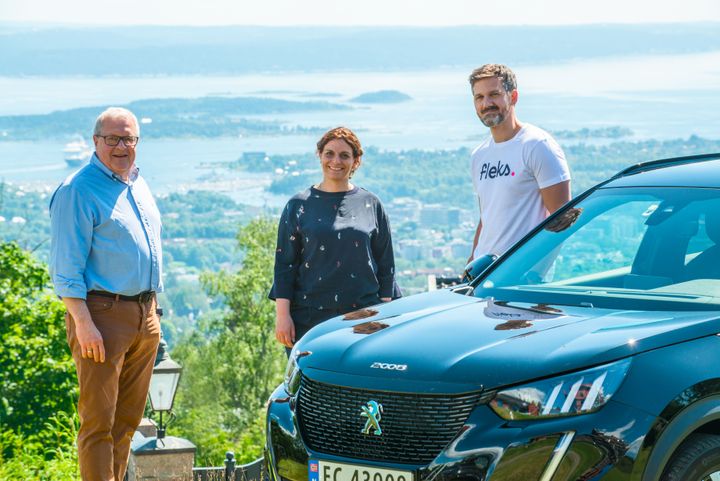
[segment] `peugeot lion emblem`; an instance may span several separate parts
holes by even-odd
[[[365,425],[361,432],[364,434],[370,434],[373,427],[374,429],[373,434],[379,436],[383,433],[380,427],[380,422],[383,409],[382,404],[377,403],[376,401],[371,400],[364,406],[361,407],[362,411],[361,416],[367,418]]]

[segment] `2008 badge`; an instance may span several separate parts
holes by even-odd
[[[373,362],[370,367],[378,369],[391,370],[404,371],[409,367],[405,364],[398,364],[378,362]]]

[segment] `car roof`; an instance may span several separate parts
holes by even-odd
[[[607,182],[603,187],[657,186],[666,187],[697,187],[720,188],[720,153],[658,160],[635,165],[619,173]]]

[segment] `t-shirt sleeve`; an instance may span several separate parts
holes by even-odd
[[[295,279],[296,280],[301,248],[300,234],[296,215],[291,203],[289,202],[284,209],[279,223],[275,257],[274,274],[274,281],[268,297],[273,300],[278,298],[285,299],[293,299]]]
[[[391,235],[389,220],[379,200],[376,208],[377,230],[377,234],[373,237],[371,246],[374,260],[377,266],[377,275],[379,286],[378,296],[382,298],[392,298],[399,297],[396,292],[397,287],[394,282],[395,267],[394,264],[394,256]]]
[[[571,176],[563,150],[555,140],[551,138],[547,138],[540,141],[534,146],[528,159],[528,166],[533,173],[540,189],[554,185],[564,181],[570,180]]]

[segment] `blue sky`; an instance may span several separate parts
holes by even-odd
[[[334,26],[351,25],[405,25],[434,26],[461,25],[557,25],[599,23],[634,23],[720,21],[720,1],[716,0],[587,0],[513,0],[507,1],[459,0],[204,0],[197,1],[175,0],[124,0],[120,2],[109,2],[105,0],[0,0],[0,21],[72,24],[115,25],[326,25]]]

